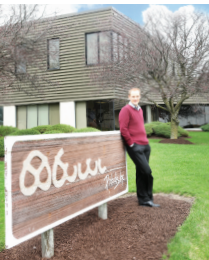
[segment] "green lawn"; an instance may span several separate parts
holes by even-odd
[[[5,220],[4,222],[5,217],[4,210],[4,163],[0,161],[0,251],[4,248],[5,226],[4,227]]]
[[[152,151],[150,161],[151,167],[153,171],[154,181],[154,193],[163,192],[168,193],[172,192],[178,194],[189,196],[194,196],[196,199],[191,209],[191,212],[182,226],[168,245],[170,260],[209,260],[209,175],[209,132],[198,132],[200,133],[190,132],[190,136],[193,136],[189,140],[195,143],[195,145],[160,144],[158,139],[154,139],[150,140],[150,143]],[[4,244],[4,191],[3,174],[4,170],[3,166],[3,162],[0,162],[0,249]],[[131,160],[128,157],[129,190],[131,192],[135,192],[135,168]]]
[[[169,260],[190,260],[209,260],[209,133],[205,132],[196,133],[194,132],[190,132],[190,141],[196,143],[196,145],[186,145],[164,144],[158,143],[159,140],[154,139],[150,140],[150,143],[152,151],[150,160],[150,164],[153,172],[154,180],[154,192],[174,193],[189,196],[194,196],[196,199],[189,216],[179,230],[179,231],[168,245],[170,256]],[[135,191],[135,169],[133,164],[128,157],[129,189],[130,193]]]

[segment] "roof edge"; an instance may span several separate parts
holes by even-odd
[[[73,16],[77,16],[90,13],[102,12],[105,11],[112,10],[115,8],[111,7],[102,7],[104,8],[99,8],[85,11],[79,12],[70,13],[66,14],[52,16],[44,18],[44,19],[51,18],[60,19],[69,17]],[[116,8],[115,10],[117,11]]]

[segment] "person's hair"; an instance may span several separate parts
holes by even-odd
[[[141,92],[139,88],[134,88],[136,87],[132,88],[128,91],[128,95],[131,95],[131,92],[134,91],[139,91],[139,95]]]

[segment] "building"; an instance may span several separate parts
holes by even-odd
[[[127,92],[121,87],[113,88],[92,84],[91,77],[91,73],[98,65],[111,59],[122,59],[125,52],[112,42],[115,40],[124,42],[124,49],[128,44],[128,40],[121,32],[121,27],[139,26],[127,17],[111,7],[102,9],[72,14],[58,16],[53,22],[57,29],[55,35],[47,36],[44,48],[48,49],[49,53],[43,59],[44,67],[38,72],[46,75],[54,84],[50,85],[43,84],[43,93],[36,93],[33,95],[28,95],[22,91],[14,91],[9,94],[2,105],[3,109],[3,124],[8,125],[15,126],[21,129],[31,128],[40,125],[68,124],[75,127],[80,128],[90,126],[98,128],[102,130],[113,130],[119,128],[118,121],[118,115],[120,110],[127,102]],[[157,109],[152,109],[152,104],[142,100],[141,105],[143,109],[145,121],[148,122],[159,119],[166,121],[167,115]],[[26,64],[23,64],[15,70],[25,73],[28,69]],[[207,116],[201,124],[209,123],[209,114]],[[209,112],[207,105],[203,108]],[[0,121],[2,112],[0,108]]]

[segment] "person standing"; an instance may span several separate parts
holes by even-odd
[[[124,106],[121,110],[119,114],[119,119],[120,131],[126,147],[128,153],[130,157],[134,163],[136,167],[136,178],[137,196],[139,205],[151,207],[159,207],[160,205],[153,203],[153,178],[151,169],[149,165],[149,160],[151,149],[147,137],[144,125],[143,112],[141,108],[138,104],[140,100],[140,88],[133,88],[129,90],[128,97],[130,101],[128,105]]]

